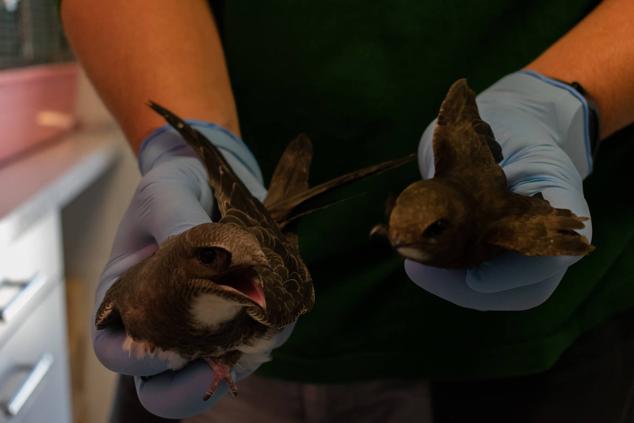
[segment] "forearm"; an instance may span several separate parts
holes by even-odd
[[[71,44],[104,102],[121,126],[136,153],[142,141],[153,129],[165,123],[144,104],[149,98],[165,105],[187,118],[200,119],[221,125],[239,135],[238,120],[221,45],[214,21],[206,1],[198,0],[179,2],[168,0],[135,1],[115,0],[87,4],[81,0],[63,0],[61,13],[65,29]]]
[[[584,87],[597,104],[600,118],[600,138],[603,139],[634,121],[634,79],[632,75],[634,63],[634,4],[631,0],[606,0],[575,27],[526,67],[548,76],[569,82],[577,81]]]

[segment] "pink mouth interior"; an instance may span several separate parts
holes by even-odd
[[[258,282],[257,275],[254,271],[245,270],[243,271],[235,271],[227,274],[219,280],[215,281],[218,285],[237,291],[250,299],[262,308],[266,308],[265,294],[262,288]]]

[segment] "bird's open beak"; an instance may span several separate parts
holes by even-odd
[[[262,281],[258,273],[251,267],[246,267],[242,268],[235,268],[224,274],[213,279],[214,283],[224,289],[232,291],[239,294],[265,310],[266,308],[266,301]]]

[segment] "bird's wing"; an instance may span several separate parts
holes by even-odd
[[[279,228],[262,203],[252,195],[227,162],[216,146],[198,131],[189,125],[185,121],[169,110],[153,102],[148,102],[149,106],[159,114],[176,130],[181,134],[183,138],[194,150],[203,162],[209,175],[209,183],[212,188],[223,218],[231,209],[237,209],[271,230],[276,236],[283,237]]]
[[[265,207],[270,211],[272,205],[283,201],[287,198],[297,194],[308,189],[308,182],[310,166],[313,154],[312,142],[305,134],[301,134],[289,143],[278,162],[269,186],[267,196],[264,202]]]
[[[584,221],[588,221],[588,217],[579,217],[569,210],[552,208],[547,201],[537,197],[522,197],[524,202],[529,202],[533,206],[522,214],[512,214],[497,220],[489,229],[485,236],[485,242],[512,251],[529,256],[579,256],[586,255],[594,249],[586,237],[575,231],[585,227]]]
[[[404,157],[387,161],[355,170],[339,176],[315,186],[282,198],[279,201],[266,203],[271,214],[278,223],[283,226],[290,221],[327,207],[333,204],[319,205],[311,209],[306,210],[296,211],[296,208],[306,202],[330,191],[366,177],[396,168],[413,161],[416,157],[415,153]],[[337,200],[336,203],[342,200]]]
[[[442,102],[432,140],[435,163],[435,176],[445,176],[460,167],[466,166],[473,167],[493,167],[503,159],[501,147],[495,139],[491,127],[480,118],[475,98],[475,93],[469,88],[465,79],[460,79],[451,86],[446,97]],[[503,176],[501,169],[499,173]]]

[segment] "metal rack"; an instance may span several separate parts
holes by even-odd
[[[0,69],[19,67],[37,64],[60,62],[71,60],[72,56],[70,48],[64,36],[59,16],[58,3],[50,0],[0,0]]]

